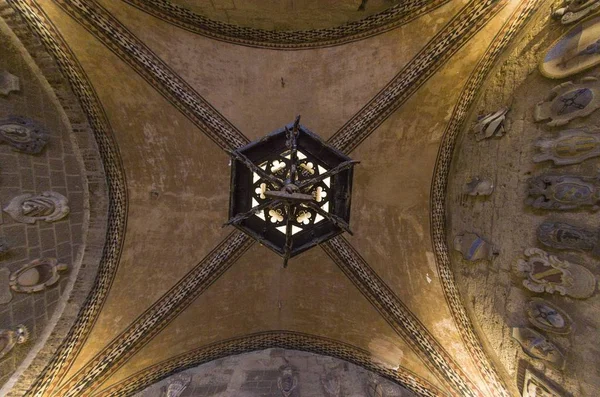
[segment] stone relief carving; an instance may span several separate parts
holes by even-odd
[[[293,370],[291,366],[286,366],[281,369],[281,374],[278,378],[277,385],[278,383],[278,388],[281,392],[284,397],[290,397],[296,388],[298,384],[298,378],[293,374]]]
[[[35,154],[40,153],[48,141],[48,135],[40,125],[32,120],[21,117],[12,117],[0,121],[0,142],[4,142],[10,145],[14,148],[25,153]]]
[[[339,378],[334,374],[330,372],[325,376],[321,378],[321,382],[326,395],[326,396],[331,397],[341,397],[341,386]]]
[[[0,331],[0,359],[5,356],[13,349],[15,345],[20,344],[26,343],[29,337],[29,332],[24,325],[19,325],[13,330],[9,330],[5,329]]]
[[[10,272],[7,268],[0,268],[0,304],[4,304],[9,303],[12,299],[12,294],[10,290],[9,284],[9,280]]]
[[[595,255],[600,255],[600,250],[597,232],[585,228],[579,227],[562,222],[545,221],[537,228],[537,236],[539,241],[546,246],[556,249],[563,249],[583,251],[590,251]]]
[[[596,287],[596,280],[593,274],[586,268],[580,265],[569,262],[548,254],[543,250],[535,248],[529,248],[524,251],[527,260],[518,259],[516,266],[517,271],[523,273],[528,277],[523,282],[524,286],[531,291],[540,293],[544,292],[551,293],[557,293],[570,296],[574,298],[583,299],[588,298],[593,295]]]
[[[42,220],[48,222],[55,222],[67,216],[69,212],[68,199],[59,193],[50,191],[46,191],[38,195],[28,194],[19,195],[12,199],[8,206],[3,210],[10,215],[15,221],[25,223],[33,224],[38,221]]]
[[[161,394],[162,394],[162,397],[179,397],[185,390],[189,385],[191,381],[192,377],[187,374],[179,374],[169,379],[168,383]]]
[[[479,117],[475,125],[474,130],[476,136],[476,140],[479,141],[493,137],[500,137],[504,135],[504,133],[510,129],[505,115],[511,110],[507,107],[504,107],[495,112]]]
[[[562,24],[570,24],[581,20],[600,8],[600,0],[571,0],[566,2],[565,6],[557,9],[553,12],[553,16],[560,19]]]
[[[546,125],[553,126],[561,126],[567,124],[573,119],[587,116],[600,107],[599,89],[600,85],[597,78],[593,77],[585,77],[580,83],[566,82],[554,87],[548,97],[543,101],[537,104],[534,111],[534,118],[536,122],[550,120]]]
[[[20,83],[18,77],[5,70],[0,70],[0,95],[5,96],[9,95],[10,92],[16,92],[20,91]]]
[[[488,196],[492,194],[494,190],[494,185],[492,181],[486,178],[474,177],[466,185],[466,193],[471,196]]]
[[[477,234],[469,232],[463,232],[455,237],[453,244],[455,250],[461,252],[464,259],[473,262],[483,259],[491,259],[497,255],[498,253],[491,243],[480,237]]]
[[[10,275],[9,284],[12,289],[17,292],[28,293],[32,293],[42,291],[58,282],[60,278],[59,272],[68,270],[68,266],[64,264],[59,264],[56,258],[44,258],[32,261]]]
[[[580,163],[587,159],[600,156],[600,131],[589,132],[581,129],[574,129],[572,130],[560,131],[557,137],[544,137],[537,140],[534,144],[539,153],[534,156],[533,161],[537,163],[549,160],[553,161],[555,165],[568,165]]]
[[[543,175],[532,178],[528,181],[529,185],[528,190],[529,196],[526,201],[527,204],[539,209],[565,210],[576,209],[580,207],[587,206],[595,211],[599,208],[596,202],[600,201],[600,179],[593,177],[588,177],[564,175]]]
[[[531,357],[546,361],[560,369],[562,369],[564,365],[564,356],[554,344],[546,339],[543,335],[532,329],[528,328],[512,328],[512,338],[519,342],[524,352]]]
[[[561,309],[552,303],[540,298],[533,298],[526,304],[526,312],[529,320],[532,325],[541,330],[559,334],[567,334],[571,332],[573,322],[569,316]]]
[[[547,77],[555,79],[562,79],[580,73],[593,67],[600,63],[600,17],[596,16],[587,19],[578,24],[559,37],[547,50],[539,67],[542,74]],[[575,15],[575,13],[568,13],[568,15]],[[596,8],[600,3],[596,3]]]
[[[530,371],[526,369],[524,380],[523,388],[522,393],[522,397],[561,397],[564,395],[555,389],[551,387],[548,383],[540,378]]]

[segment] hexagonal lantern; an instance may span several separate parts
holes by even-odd
[[[350,233],[349,224],[353,167],[357,162],[327,144],[305,127],[299,124],[300,116],[296,121],[240,149],[230,152],[232,163],[230,206],[228,222],[283,257],[285,267],[289,258],[294,256],[345,231]]]

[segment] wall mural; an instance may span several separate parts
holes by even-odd
[[[600,248],[598,234],[596,231],[562,222],[546,221],[537,228],[537,237],[539,242],[548,247],[559,250],[571,250],[589,252],[596,256],[600,256]]]
[[[191,376],[185,374],[179,374],[169,379],[168,383],[164,389],[162,390],[161,397],[177,397],[181,396],[183,392],[187,389],[191,381]]]
[[[470,196],[488,196],[492,194],[494,190],[494,185],[493,181],[487,178],[483,178],[478,176],[472,178],[466,185],[465,193]]]
[[[565,394],[559,391],[553,387],[546,381],[532,372],[528,369],[526,369],[523,387],[522,392],[522,397],[563,397]]]
[[[281,374],[279,377],[277,382],[278,388],[284,397],[290,397],[298,385],[298,378],[293,372],[293,368],[289,366],[284,366],[286,367],[281,368]]]

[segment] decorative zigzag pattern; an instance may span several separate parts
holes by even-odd
[[[450,265],[450,261],[446,239],[446,228],[445,203],[449,171],[452,158],[458,134],[465,125],[469,110],[475,99],[477,94],[485,79],[489,74],[493,66],[510,43],[531,17],[543,0],[527,0],[522,3],[496,36],[467,82],[455,107],[450,121],[445,130],[435,166],[431,190],[431,232],[438,273],[442,283],[446,300],[464,343],[473,359],[496,395],[506,397],[510,396],[502,381],[486,356],[476,335],[471,322],[461,301]]]
[[[298,350],[330,356],[356,364],[381,376],[402,385],[419,396],[431,397],[436,396],[447,396],[444,392],[417,375],[403,368],[391,369],[380,364],[373,360],[370,353],[347,344],[326,338],[289,331],[273,331],[248,335],[239,338],[218,342],[181,355],[143,370],[106,389],[100,391],[94,396],[103,397],[117,397],[128,396],[143,389],[156,382],[180,371],[190,368],[224,357],[271,348],[278,348]]]
[[[61,397],[74,397],[81,396],[84,391],[90,393],[114,372],[146,343],[162,330],[165,326],[217,280],[254,242],[251,238],[240,232],[234,232],[223,241],[180,281],[139,317],[122,333],[118,336],[90,361],[57,392]]]
[[[212,20],[195,13],[173,3],[169,0],[123,0],[128,3],[156,17],[187,30],[211,38],[240,45],[285,50],[311,49],[339,45],[373,36],[399,27],[449,2],[451,0],[405,0],[381,12],[355,22],[347,23],[337,27],[322,29],[291,31],[283,31],[265,30],[239,26]]]
[[[478,0],[470,2],[432,39],[427,44],[378,94],[329,139],[329,143],[340,150],[348,154],[352,151],[418,90],[422,85],[507,4],[508,0]]]
[[[483,396],[474,383],[470,381],[460,367],[435,339],[426,328],[393,292],[347,241],[342,237],[338,236],[322,245],[325,251],[363,294],[369,300],[392,327],[396,331],[421,359],[430,370],[452,390],[461,396]]]
[[[230,150],[246,145],[250,141],[186,82],[144,44],[113,17],[103,8],[93,1],[77,0],[56,0],[56,3],[124,61],[132,67],[168,100],[221,148],[225,150]]]

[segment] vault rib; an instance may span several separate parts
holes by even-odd
[[[90,393],[123,364],[192,302],[207,289],[253,244],[253,240],[241,232],[234,232],[227,237],[195,267],[148,309],[133,322],[128,328],[115,338],[59,389],[55,393],[62,397],[79,397],[83,392]]]
[[[328,140],[331,145],[347,154],[351,152],[405,102],[442,66],[464,45],[507,5],[508,0],[472,0],[460,10],[458,14],[439,31],[426,45],[386,86]]]
[[[461,396],[480,396],[484,395],[460,368],[460,367],[444,349],[410,310],[394,293],[350,244],[344,237],[338,236],[321,245],[323,249],[360,291],[374,306],[394,330],[413,350],[422,361],[436,376],[441,382]]]
[[[389,31],[408,23],[433,10],[449,2],[451,0],[405,0],[381,12],[357,21],[330,28],[293,31],[284,31],[266,30],[240,26],[213,20],[193,12],[168,0],[123,0],[133,6],[160,19],[191,32],[214,39],[236,44],[254,47],[284,50],[313,49],[339,45],[359,40]]]
[[[173,106],[179,110],[222,149],[229,150],[246,145],[250,141],[238,129],[221,114],[140,40],[107,11],[93,0],[55,0],[57,4],[74,19],[124,61],[128,64],[153,87],[163,95]]]
[[[437,396],[446,396],[444,392],[416,374],[404,368],[391,369],[382,365],[374,360],[369,352],[339,341],[308,334],[281,330],[257,333],[213,343],[156,364],[140,371],[114,385],[95,393],[93,397],[121,397],[131,395],[175,373],[190,368],[221,358],[271,348],[278,348],[298,350],[330,356],[353,363],[399,384],[420,396],[430,397]]]

